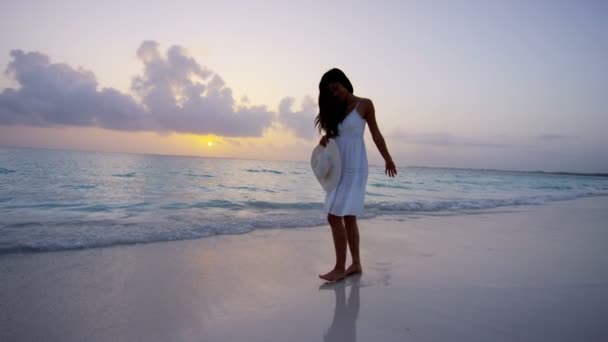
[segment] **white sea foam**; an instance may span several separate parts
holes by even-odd
[[[63,250],[208,237],[220,234],[242,234],[256,229],[304,227],[326,225],[327,221],[322,212],[324,194],[306,163],[147,156],[26,149],[2,149],[0,156],[0,253]],[[396,179],[389,179],[382,168],[370,167],[364,218],[386,215],[421,215],[445,212],[455,214],[477,210],[526,205],[536,205],[582,197],[608,195],[608,178],[521,172],[420,168],[406,168]]]

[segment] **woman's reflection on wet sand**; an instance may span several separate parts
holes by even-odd
[[[328,290],[333,289],[335,294],[335,308],[332,322],[326,333],[323,336],[324,341],[331,342],[352,342],[356,341],[356,321],[359,313],[360,303],[359,293],[360,287],[360,282],[361,274],[348,277],[346,280],[335,283],[327,283],[322,285],[319,289]],[[350,293],[346,301],[346,288],[350,286]]]

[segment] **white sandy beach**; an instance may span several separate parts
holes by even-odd
[[[0,341],[536,341],[608,341],[608,197],[594,197],[539,206],[517,207],[465,215],[412,216],[404,220],[378,219],[359,221],[364,274],[333,285],[325,285],[316,275],[328,271],[334,263],[333,247],[329,227],[260,230],[247,234],[191,240],[50,253],[0,255]]]

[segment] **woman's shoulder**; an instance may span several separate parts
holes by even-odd
[[[373,103],[371,99],[363,97],[357,97],[357,101],[359,102],[359,106],[363,106],[368,107],[373,106]]]
[[[373,112],[374,108],[372,100],[368,98],[362,97],[358,97],[360,114],[365,118],[366,117],[368,113]]]

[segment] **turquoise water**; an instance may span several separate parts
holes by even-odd
[[[0,253],[76,249],[124,244],[199,238],[220,234],[237,234],[265,228],[288,228],[326,225],[326,220],[322,212],[323,191],[313,175],[307,162],[285,162],[88,152],[36,149],[0,148]],[[386,215],[421,215],[441,213],[455,214],[493,208],[544,203],[581,197],[608,195],[608,178],[504,171],[412,167],[401,168],[396,179],[387,178],[382,167],[370,166],[364,218]]]

